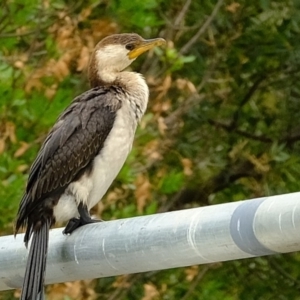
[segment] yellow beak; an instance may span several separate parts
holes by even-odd
[[[167,43],[166,42],[164,39],[160,38],[154,38],[156,39],[151,39],[142,41],[142,43],[136,46],[135,49],[131,50],[128,54],[128,56],[130,59],[134,59],[136,58],[143,53],[157,46],[160,46]]]

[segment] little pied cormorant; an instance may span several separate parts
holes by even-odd
[[[32,237],[20,300],[32,300],[41,299],[43,290],[49,234],[49,230],[56,221],[69,221],[64,231],[65,234],[70,234],[79,226],[94,222],[89,213],[90,209],[102,198],[122,167],[131,149],[137,125],[145,112],[147,106],[149,91],[146,82],[140,74],[134,72],[122,71],[127,67],[141,54],[150,49],[166,42],[161,38],[146,40],[136,34],[115,34],[105,38],[97,44],[90,60],[88,73],[91,89],[76,97],[60,116],[46,138],[30,170],[27,186],[19,207],[16,223],[15,235],[22,227],[26,228],[24,239],[26,247]]]

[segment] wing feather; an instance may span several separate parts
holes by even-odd
[[[77,180],[85,169],[90,166],[94,158],[101,150],[107,137],[113,126],[116,115],[121,106],[121,101],[116,96],[115,91],[107,88],[99,87],[88,91],[74,99],[70,106],[63,112],[50,132],[44,142],[30,170],[26,191],[21,201],[17,221],[16,230],[26,225],[28,216],[34,209],[38,205],[46,198],[55,195],[60,195],[71,182]]]

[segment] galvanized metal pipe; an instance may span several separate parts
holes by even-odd
[[[296,251],[300,251],[300,193],[289,194],[185,210],[120,220],[104,222],[85,226],[77,230],[70,236],[62,236],[62,228],[51,230],[46,279],[46,284],[82,279],[95,278],[180,267],[259,256]],[[26,262],[27,252],[23,244],[23,235],[19,234],[16,239],[12,236],[5,236],[0,238],[0,290],[17,288],[21,286]]]

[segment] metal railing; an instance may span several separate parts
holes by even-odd
[[[92,278],[104,277],[125,274],[181,267],[192,265],[231,260],[281,253],[300,251],[300,193],[289,194],[210,206],[165,213],[98,223],[81,227],[69,236],[62,235],[62,228],[51,230],[47,265],[46,284]],[[27,251],[23,244],[23,234],[19,234],[16,239],[12,236],[5,236],[0,238],[0,290],[6,290],[21,287],[26,261]]]

